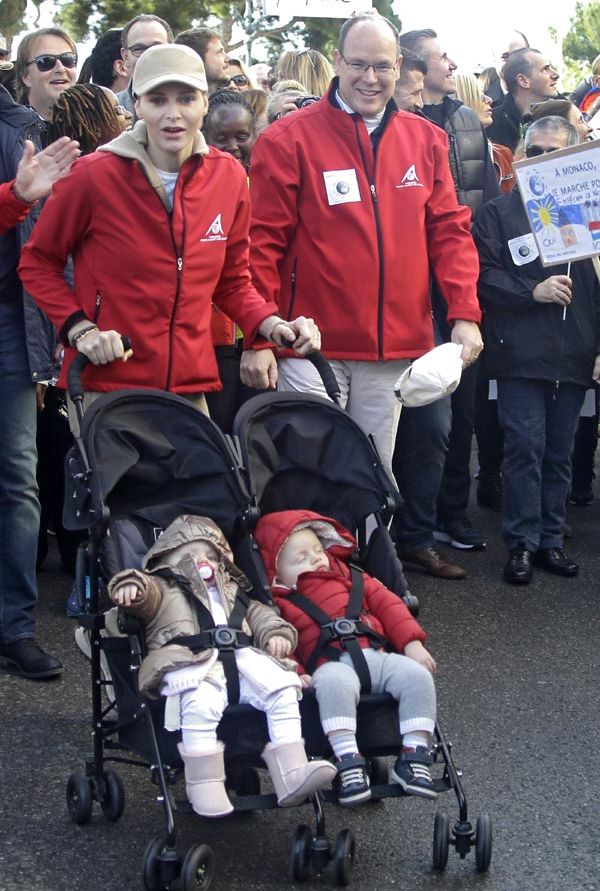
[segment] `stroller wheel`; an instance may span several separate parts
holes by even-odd
[[[334,880],[338,886],[344,887],[349,884],[355,853],[355,842],[353,834],[347,828],[340,831],[336,840],[334,849],[333,858]]]
[[[486,813],[477,818],[476,829],[476,849],[475,853],[476,865],[477,872],[486,872],[489,868],[491,862],[492,850],[492,824],[490,816]]]
[[[434,822],[433,843],[433,869],[437,871],[443,871],[447,865],[449,850],[449,822],[447,814],[436,813]]]
[[[293,881],[299,883],[304,882],[308,878],[310,863],[310,850],[312,839],[312,833],[308,825],[302,824],[297,826],[293,837],[291,859],[291,873]]]
[[[211,886],[215,876],[216,869],[215,856],[210,846],[203,844],[198,844],[191,847],[188,851],[183,862],[180,879],[182,891],[207,891]]]
[[[166,838],[159,836],[148,844],[144,856],[142,876],[144,888],[148,891],[163,891],[170,887],[170,883],[176,879],[180,871],[180,862],[174,849],[168,847]]]
[[[113,822],[117,821],[123,814],[125,806],[125,796],[123,784],[119,775],[114,770],[108,770],[104,773],[105,793],[104,800],[101,800],[101,806],[104,816],[108,821]]]
[[[87,777],[79,773],[72,773],[68,780],[66,790],[66,799],[68,812],[71,820],[78,825],[82,825],[88,823],[92,817],[93,802],[92,791],[90,783]]]

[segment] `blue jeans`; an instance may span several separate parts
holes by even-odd
[[[35,386],[31,380],[24,339],[24,325],[20,305],[0,303],[0,385],[1,389],[0,424],[0,642],[7,643],[33,636],[35,631],[34,610],[37,600],[36,561],[40,511],[36,478],[36,434],[37,418]]]
[[[529,550],[536,551],[540,548],[562,547],[567,498],[571,481],[571,456],[577,424],[585,393],[585,386],[561,383],[557,391],[552,382],[522,379],[498,380],[498,416],[504,435],[502,531],[507,547],[512,549],[521,540]]]
[[[425,548],[433,545],[437,518],[437,500],[444,471],[446,454],[451,424],[451,403],[449,396],[430,404],[416,408],[402,408],[393,459],[393,472],[404,504],[396,514],[392,528],[393,537],[400,549],[409,550]]]

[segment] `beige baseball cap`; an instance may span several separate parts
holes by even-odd
[[[149,48],[141,55],[134,69],[132,85],[132,92],[137,98],[166,83],[178,83],[203,91],[207,91],[207,83],[203,61],[197,53],[187,46],[176,44],[160,44]]]

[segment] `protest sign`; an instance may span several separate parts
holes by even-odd
[[[594,141],[515,162],[513,164],[520,192],[543,265],[550,266],[600,256],[600,144]]]
[[[287,20],[293,17],[304,18],[316,17],[339,18],[345,19],[358,9],[362,12],[372,8],[372,0],[329,0],[264,0],[264,10],[266,15],[279,17]]]

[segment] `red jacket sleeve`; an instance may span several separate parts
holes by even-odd
[[[375,579],[365,574],[364,579],[364,596],[363,603],[365,613],[371,613],[381,623],[386,637],[398,653],[402,654],[407,643],[418,640],[424,643],[426,639],[426,634],[400,598]]]
[[[477,296],[477,284],[479,272],[478,254],[470,232],[471,212],[468,207],[457,204],[455,189],[448,160],[447,142],[445,138],[434,141],[432,148],[436,161],[433,188],[426,212],[426,223],[429,256],[432,269],[441,292],[448,306],[447,319],[451,321],[458,319],[480,323],[481,312]]]
[[[0,184],[0,236],[8,231],[24,219],[34,205],[25,203],[17,198],[12,191],[14,180]]]

